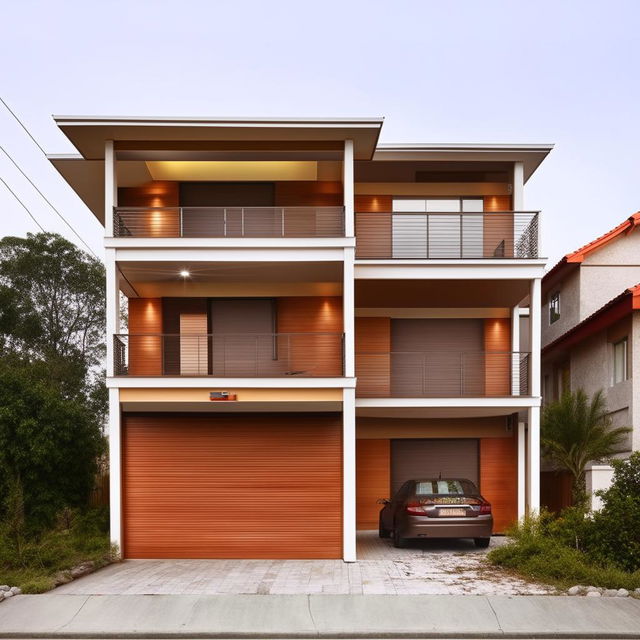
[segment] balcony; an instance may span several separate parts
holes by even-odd
[[[356,352],[357,397],[370,397],[425,398],[442,397],[447,398],[525,396],[530,395],[529,378],[529,353],[488,351],[470,352],[436,351],[417,352],[390,352],[382,353]]]
[[[326,238],[344,237],[344,206],[292,206],[288,207],[115,207],[114,212],[114,237],[177,238]]]
[[[539,212],[467,212],[461,213],[439,212],[356,213],[356,259],[417,259],[424,260],[445,259],[538,259],[538,224]]]
[[[172,376],[250,378],[259,377],[339,377],[343,375],[343,333],[308,333],[232,334],[124,334],[114,335],[114,376]]]

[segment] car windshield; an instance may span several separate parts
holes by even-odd
[[[454,496],[459,495],[477,495],[478,491],[473,483],[467,480],[459,479],[435,479],[431,480],[424,480],[416,481],[416,488],[415,493],[418,495],[434,495],[443,496],[450,495]]]

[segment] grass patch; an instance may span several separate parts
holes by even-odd
[[[528,579],[542,582],[564,589],[580,584],[615,589],[624,588],[631,591],[640,586],[640,571],[628,572],[612,565],[599,562],[578,546],[571,546],[570,540],[577,540],[567,528],[568,524],[546,513],[536,518],[530,518],[512,528],[509,533],[512,539],[509,543],[492,550],[488,555],[489,561],[495,565],[509,569],[519,575]]]
[[[114,551],[111,547],[107,530],[108,517],[105,509],[91,511],[82,515],[69,513],[54,528],[38,534],[26,534],[22,536],[12,536],[5,532],[0,532],[0,583],[20,587],[24,593],[41,593],[52,589],[55,585],[54,577],[57,573],[68,570],[80,564],[90,561],[97,567],[105,566],[114,560]]]

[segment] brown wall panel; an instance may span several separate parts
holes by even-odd
[[[391,320],[387,317],[355,317],[355,360],[357,383],[357,397],[388,397],[390,392],[390,382]]]
[[[484,349],[486,353],[485,360],[485,392],[487,396],[506,396],[511,395],[511,368],[512,364],[511,345],[511,320],[507,318],[487,318],[484,322]]]
[[[147,207],[157,209],[148,211],[144,221],[140,219],[138,213],[132,223],[135,228],[135,235],[150,237],[178,237],[180,232],[179,201],[179,183],[172,181],[153,181],[137,187],[124,187],[118,188],[118,207]],[[156,208],[171,208],[162,212]],[[127,224],[126,215],[123,222]]]
[[[513,256],[514,247],[513,245],[514,225],[513,216],[496,215],[498,216],[485,215],[483,218],[483,235],[484,241],[483,252],[485,257],[508,257]],[[511,196],[484,196],[484,212],[504,212],[511,211]]]
[[[515,436],[501,438],[481,438],[480,443],[480,490],[484,498],[491,502],[494,521],[494,533],[504,533],[508,526],[514,522],[517,518],[517,440]]]
[[[356,440],[356,523],[357,529],[378,529],[378,517],[381,507],[376,501],[381,498],[390,498],[390,439],[385,439]]]
[[[379,212],[390,213],[392,210],[392,195],[355,195],[354,204],[355,212],[370,213],[375,213]]]
[[[123,551],[126,558],[339,558],[342,554],[342,442],[341,416],[273,414],[197,416],[137,415],[125,415],[123,433]]]
[[[162,300],[158,298],[130,298],[128,303],[129,357],[129,375],[162,375],[162,346],[161,339],[163,315],[162,310]]]
[[[283,297],[277,299],[277,332],[282,334],[293,333],[312,333],[319,332],[333,334],[343,332],[342,297],[317,296],[317,297]],[[312,369],[315,376],[342,376],[343,366],[342,339],[336,335],[317,336],[311,335],[301,335],[288,337],[288,349],[292,368],[298,370]]]
[[[540,501],[541,505],[550,511],[557,513],[572,505],[572,477],[570,473],[565,471],[548,471],[540,473]]]
[[[343,190],[341,182],[333,181],[290,181],[288,182],[279,182],[275,183],[275,206],[343,206]]]
[[[392,218],[391,213],[358,213],[355,217],[356,249],[356,258],[380,258],[391,257],[392,247]]]

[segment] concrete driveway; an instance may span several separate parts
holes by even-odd
[[[553,589],[521,580],[489,564],[485,557],[487,550],[477,550],[470,540],[421,541],[406,549],[395,549],[389,540],[381,540],[375,531],[360,531],[358,535],[358,563],[345,563],[339,560],[129,560],[113,565],[56,589],[55,594],[100,595],[147,595],[151,594],[194,595],[239,594],[356,594],[419,595],[423,594],[534,595],[553,593]],[[492,538],[491,548],[504,543],[505,538]]]

